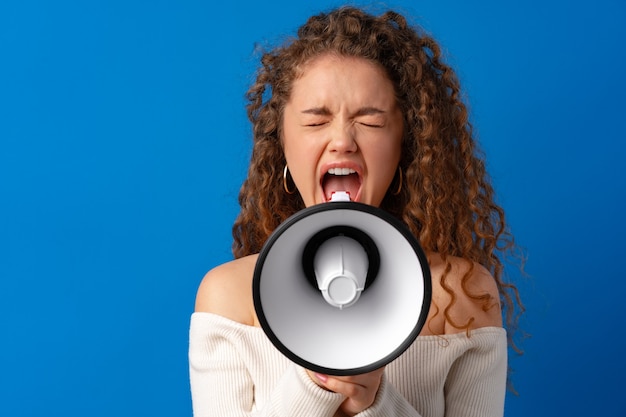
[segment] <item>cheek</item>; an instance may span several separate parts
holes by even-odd
[[[382,200],[382,198],[393,181],[401,158],[401,140],[394,138],[390,138],[382,145],[371,149],[372,160],[370,161],[371,173],[374,177],[376,193],[376,197]],[[389,146],[390,142],[393,145]],[[373,171],[375,168],[375,174]]]
[[[401,158],[403,138],[404,138],[404,124],[402,115],[398,112],[397,112],[390,121],[390,127],[382,141],[378,142],[377,154],[380,155],[381,164],[385,165],[383,160],[387,160],[386,164],[391,172],[393,172],[392,177],[394,175]]]
[[[308,188],[310,188],[315,172],[315,157],[316,153],[314,147],[307,145],[308,141],[305,138],[292,136],[285,136],[283,143],[283,149],[285,158],[289,169],[290,175],[301,194],[309,192]]]
[[[401,140],[394,138],[388,138],[384,143],[374,149],[372,153],[376,161],[379,170],[383,172],[395,172],[400,161],[401,155]]]
[[[302,137],[301,131],[288,115],[286,115],[283,123],[281,139],[284,153],[289,165],[294,165],[294,161],[290,163],[290,159],[302,159],[302,155],[306,153],[307,144],[309,141]]]
[[[288,139],[283,142],[283,149],[286,160],[289,167],[291,171],[298,171],[303,165],[307,165],[310,162],[312,154],[312,150],[308,149],[304,144],[302,140],[293,140],[293,136],[291,139]]]

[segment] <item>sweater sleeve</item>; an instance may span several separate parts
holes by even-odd
[[[507,364],[507,349],[506,334],[504,330],[492,328],[487,330],[477,330],[469,337],[462,335],[454,335],[445,343],[438,342],[431,338],[420,342],[417,349],[408,353],[408,357],[400,366],[405,369],[395,369],[404,376],[396,379],[397,387],[391,383],[386,372],[374,404],[369,408],[358,414],[357,417],[418,417],[422,415],[433,415],[451,417],[503,417],[504,410]],[[406,397],[422,399],[411,404]],[[433,384],[438,385],[437,381],[442,381],[441,389],[436,389]],[[422,367],[412,372],[407,369],[409,367]],[[440,396],[441,402],[437,401]]]
[[[355,416],[358,417],[422,417],[396,389],[393,385],[389,383],[388,378],[384,375],[375,401],[373,405]]]
[[[445,384],[446,412],[446,417],[502,417],[504,413],[504,405],[506,390],[507,364],[507,342],[505,332],[502,328],[498,334],[484,334],[474,335],[465,339],[463,352],[452,364]]]
[[[260,329],[236,323],[222,317],[205,313],[193,313],[190,331],[189,364],[194,417],[222,416],[227,417],[270,417],[315,416],[332,417],[345,398],[341,395],[322,389],[309,378],[305,370],[292,363],[275,348]],[[363,417],[503,417],[506,384],[507,354],[506,331],[500,328],[487,328],[474,330],[468,338],[465,334],[442,336],[421,336],[400,358],[388,365],[373,405],[356,416]]]
[[[255,363],[265,364],[277,362],[267,349],[255,347],[254,335],[250,335],[245,326],[226,323],[226,319],[215,319],[207,320],[200,315],[194,314],[190,330],[189,362],[191,391],[194,417],[288,417],[301,415],[327,417],[331,417],[343,400],[342,396],[322,389],[311,380],[303,369],[289,363],[285,366],[276,365],[272,374],[256,369]],[[269,391],[264,395],[257,391],[263,387]]]

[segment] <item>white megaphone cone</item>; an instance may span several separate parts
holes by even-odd
[[[253,278],[253,294],[255,309],[263,330],[275,346],[292,361],[312,371],[334,375],[354,375],[378,369],[398,357],[411,345],[421,330],[427,317],[431,299],[430,273],[425,256],[416,239],[401,222],[378,208],[350,201],[347,193],[340,192],[333,196],[332,203],[318,205],[302,210],[283,222],[270,237],[259,254]]]

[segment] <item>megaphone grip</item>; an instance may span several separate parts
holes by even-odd
[[[378,273],[380,266],[380,255],[376,245],[370,236],[361,230],[351,226],[343,225],[337,225],[323,229],[310,238],[304,249],[302,257],[302,265],[303,271],[307,279],[314,288],[319,289],[315,268],[315,258],[318,251],[323,244],[333,238],[340,236],[344,236],[357,242],[363,249],[367,257],[367,271],[363,288],[364,291],[373,283]]]

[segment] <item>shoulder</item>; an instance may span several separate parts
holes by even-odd
[[[450,256],[444,258],[438,254],[429,254],[429,262],[431,270],[433,289],[433,300],[441,312],[449,315],[445,319],[445,333],[459,333],[459,327],[463,328],[469,324],[469,329],[494,326],[502,328],[502,317],[499,292],[496,281],[490,272],[480,264],[466,259]]]
[[[257,256],[253,255],[231,261],[213,268],[204,277],[198,289],[196,297],[195,311],[213,313],[243,324],[254,325],[255,317],[252,296],[252,279]]]

